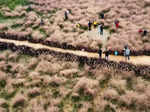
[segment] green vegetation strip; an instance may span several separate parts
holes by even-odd
[[[29,3],[29,1],[27,0],[0,0],[0,6],[3,6],[1,5],[9,7],[11,10],[16,9],[14,8],[18,5],[22,5],[22,6],[30,4]]]

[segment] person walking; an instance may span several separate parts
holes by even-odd
[[[98,51],[99,57],[101,60],[102,56],[102,51],[101,47]]]
[[[148,32],[146,31],[148,30],[144,30],[143,32],[143,36],[146,36]]]
[[[90,20],[88,23],[88,28],[90,32],[92,25],[91,21]]]
[[[103,28],[104,30],[103,24],[100,24],[98,27],[98,33],[101,35],[103,35]]]
[[[104,13],[103,12],[101,13],[100,14],[101,19],[104,19]]]
[[[95,21],[93,23],[95,29],[97,26],[97,22]]]
[[[138,31],[139,34],[143,33],[143,31],[144,30],[140,29]]]
[[[130,49],[127,47],[124,51],[125,58],[126,62],[128,60],[130,60]]]
[[[119,22],[120,24],[119,20],[115,20],[115,23],[114,21],[116,28],[119,28]]]
[[[68,18],[69,10],[66,10],[64,14],[64,19],[65,21],[69,19]]]
[[[116,51],[114,53],[116,57],[118,55],[118,51]]]
[[[109,54],[110,54],[108,49],[106,49],[104,53],[105,53],[105,59],[108,60],[109,58]]]

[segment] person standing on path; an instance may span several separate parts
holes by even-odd
[[[90,20],[89,19],[88,26],[89,31],[91,31],[92,24]]]
[[[102,56],[102,51],[101,47],[98,51],[99,57],[101,60]]]
[[[124,54],[126,62],[128,60],[130,60],[130,49],[128,47],[124,49]]]
[[[109,54],[110,54],[108,49],[106,49],[104,53],[105,53],[105,59],[108,60],[109,58]]]
[[[118,55],[118,51],[116,51],[114,53],[116,57]]]

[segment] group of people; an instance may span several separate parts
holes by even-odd
[[[98,25],[98,33],[101,35],[103,35],[104,27],[104,23],[99,23],[95,21],[91,22],[89,19],[88,26],[88,30],[91,31],[93,26],[95,29]],[[102,54],[104,53],[105,55],[105,59],[108,60],[109,58],[110,53],[109,49],[107,49],[103,52],[102,49],[99,49],[98,54],[99,54],[99,58],[102,58]],[[125,55],[125,60],[130,60],[130,50],[128,46],[125,46],[123,51],[124,57]],[[139,29],[138,33],[139,31],[139,35],[140,33],[142,36],[146,36],[148,32],[147,30]],[[114,24],[117,30],[120,26],[120,21],[119,20],[115,20],[114,23]],[[71,12],[68,10],[66,10],[64,14],[64,18],[65,16],[64,20],[68,20],[68,14]],[[99,14],[100,18],[103,19],[105,18],[105,16],[103,12]],[[118,51],[114,51],[114,55],[117,56],[118,55]],[[77,27],[79,27],[82,25],[78,24],[77,23]]]
[[[102,55],[104,52],[105,56],[105,59],[108,60],[109,58],[110,53],[109,49],[107,49],[103,52],[101,48],[98,50],[99,58],[102,59]],[[129,60],[130,60],[130,50],[128,46],[126,45],[123,50],[123,53],[126,61]],[[118,55],[118,51],[114,51],[114,55],[117,56]]]
[[[105,59],[108,60],[110,53],[110,51],[106,49],[104,52],[102,51],[101,47],[98,51],[99,57],[101,60],[102,56],[103,53],[105,54]]]
[[[98,33],[101,35],[103,35],[104,27],[104,23],[99,23],[95,21],[93,22],[89,21],[88,24],[88,30],[91,31],[93,25],[95,29],[96,27],[97,25],[98,27]],[[114,23],[117,29],[118,27],[119,29],[119,20],[115,20]],[[104,18],[104,14],[103,13],[102,18]]]
[[[104,25],[104,23],[99,23],[95,21],[91,22],[89,19],[88,26],[88,30],[91,31],[92,30],[92,26],[94,26],[95,29],[98,25],[98,33],[101,35],[103,35]],[[146,29],[139,29],[139,31],[138,31],[142,36],[146,36],[148,32]],[[70,10],[66,10],[64,13],[64,19],[65,21],[69,19],[68,15],[70,14]],[[118,29],[120,25],[120,21],[116,19],[114,22],[116,29]],[[102,11],[99,15],[101,19],[104,19],[105,17],[104,13]],[[80,27],[82,25],[78,24],[77,23],[77,27]]]
[[[144,29],[139,29],[138,33],[139,31],[139,35],[140,33],[142,36],[146,36],[148,32],[146,29],[142,30]]]

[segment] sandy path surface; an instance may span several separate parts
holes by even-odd
[[[12,40],[4,39],[0,39],[0,42],[14,43],[15,45],[19,46],[23,45],[34,48],[35,49],[42,49],[40,48],[45,49],[47,49],[52,50],[58,52],[65,53],[69,53],[80,56],[84,56],[94,58],[98,58],[98,53],[93,53],[84,51],[74,50],[67,50],[59,48],[51,47],[44,45],[35,43],[31,43],[26,41],[20,41]],[[127,62],[131,63],[136,64],[146,65],[150,65],[150,56],[131,56],[131,57],[130,61]],[[125,58],[122,56],[118,56],[110,55],[109,60],[115,61],[117,62],[121,61],[125,61]],[[104,53],[103,56],[104,58]]]

